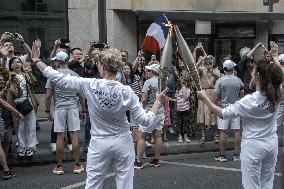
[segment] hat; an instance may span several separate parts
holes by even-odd
[[[232,70],[236,65],[233,61],[229,60],[226,60],[223,64],[223,68],[227,68],[228,70]]]
[[[153,64],[149,66],[145,66],[146,69],[149,70],[155,71],[157,73],[161,72],[160,71],[160,65],[158,64]]]
[[[69,57],[68,57],[67,53],[64,52],[64,51],[61,51],[57,52],[55,57],[50,60],[68,61]]]
[[[279,57],[279,62],[280,60],[283,64],[284,62],[284,54],[280,54]]]

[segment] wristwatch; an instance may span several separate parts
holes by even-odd
[[[36,63],[41,61],[41,59],[37,59],[39,60],[34,61],[34,64],[36,64]]]

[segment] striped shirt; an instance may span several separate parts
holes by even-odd
[[[130,83],[128,84],[137,96],[139,96],[141,93],[140,85],[139,84],[140,79],[141,80],[139,75],[134,75],[134,77],[132,83]]]
[[[189,98],[190,96],[190,89],[183,87],[179,90],[177,90],[175,95],[177,107],[177,111],[184,111],[189,110],[190,106]],[[183,94],[187,94],[187,99],[186,97],[185,99]]]

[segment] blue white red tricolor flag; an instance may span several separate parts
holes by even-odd
[[[169,25],[170,22],[164,14],[159,17],[152,23],[148,29],[144,40],[142,44],[141,48],[146,51],[149,51],[155,54],[159,51],[165,46],[166,40],[170,26]]]

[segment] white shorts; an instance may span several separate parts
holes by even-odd
[[[143,133],[151,133],[154,131],[152,130],[157,130],[161,131],[163,129],[165,116],[164,117],[164,113],[160,114],[157,114],[155,117],[154,121],[147,127],[146,127],[139,125],[139,131]]]
[[[227,130],[229,127],[230,125],[230,129],[240,129],[240,120],[239,116],[238,118],[224,119],[220,119],[218,116],[217,119],[218,129],[223,130]]]
[[[78,109],[59,109],[53,111],[54,123],[54,132],[65,132],[66,130],[67,125],[68,127],[68,131],[76,131],[80,130],[80,124],[79,113]]]

